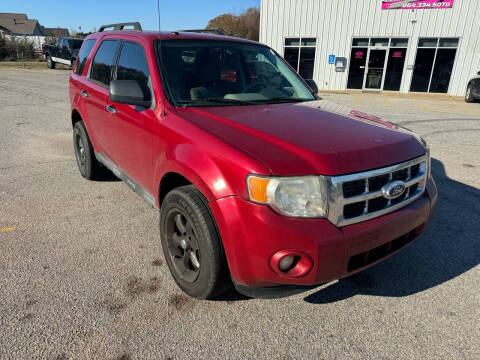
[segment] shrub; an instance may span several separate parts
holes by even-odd
[[[1,39],[0,46],[0,59],[9,58],[15,60],[30,59],[34,58],[34,43],[26,38],[12,36],[9,38]]]

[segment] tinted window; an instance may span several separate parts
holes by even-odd
[[[285,60],[296,70],[298,69],[299,49],[298,47],[291,48],[287,48],[286,46],[285,50],[284,55]]]
[[[131,42],[125,42],[122,48],[118,63],[116,80],[135,80],[139,83],[143,90],[145,95],[149,98],[151,93],[149,87],[149,74],[148,65],[143,47],[140,44]]]
[[[449,85],[453,67],[456,53],[457,49],[438,49],[436,57],[435,65],[433,71],[429,92],[438,93],[447,93]]]
[[[366,61],[367,56],[368,48],[352,48],[350,60],[349,76],[348,79],[347,88],[352,89],[362,89],[364,77]]]
[[[285,40],[285,46],[296,46],[300,45],[300,39],[298,38],[288,38],[286,39]]]
[[[438,42],[438,38],[423,38],[419,40],[418,48],[419,47],[436,47]]]
[[[108,86],[110,84],[112,68],[114,64],[116,58],[119,40],[104,40],[101,44],[97,52],[93,61],[90,74],[90,78],[104,84]]]
[[[82,73],[88,58],[95,44],[96,40],[87,40],[83,45],[78,56],[78,60],[76,70],[76,74],[81,75]]]
[[[60,46],[63,47],[68,47],[68,41],[66,39],[62,39],[61,42]]]
[[[80,49],[82,45],[83,41],[81,40],[69,40],[68,43],[69,47],[73,49]]]
[[[418,49],[417,54],[414,70],[412,78],[410,92],[427,92],[429,87],[429,83],[432,69],[436,51],[435,49]]]
[[[394,47],[407,47],[408,45],[408,38],[392,38],[391,41],[391,46]]]
[[[300,56],[299,73],[304,79],[312,79],[313,77],[314,68],[315,54],[315,48],[307,47],[303,47],[300,52]]]
[[[369,39],[367,38],[357,38],[352,40],[352,46],[368,46],[369,44]]]
[[[385,80],[383,89],[391,91],[399,91],[400,89],[403,72],[407,49],[405,48],[390,48],[389,53],[388,62],[385,76]]]

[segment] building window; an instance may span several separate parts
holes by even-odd
[[[361,89],[380,90],[399,91],[403,75],[407,49],[408,45],[408,38],[384,38],[375,37],[371,38],[353,38],[350,60],[349,72],[347,88],[352,89]]]
[[[419,40],[414,70],[411,84],[410,91],[415,92],[446,93],[447,94],[459,40],[458,38],[420,38]]]
[[[285,40],[284,57],[289,64],[305,79],[312,79],[313,77],[315,59],[316,45],[316,38],[286,38]]]

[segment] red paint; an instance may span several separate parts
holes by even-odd
[[[162,178],[169,173],[178,173],[185,177],[205,195],[220,232],[232,277],[238,282],[250,286],[267,286],[283,284],[315,284],[349,275],[346,268],[349,257],[355,253],[393,239],[400,233],[408,233],[421,224],[428,222],[436,197],[436,189],[431,179],[424,197],[398,211],[366,222],[338,228],[325,219],[297,219],[279,215],[266,206],[249,202],[246,188],[246,176],[250,174],[289,176],[294,175],[340,175],[383,167],[411,159],[424,154],[424,149],[413,136],[378,118],[356,111],[343,113],[321,110],[321,103],[236,106],[197,108],[175,108],[166,99],[159,73],[153,44],[154,40],[176,38],[209,39],[250,42],[246,40],[195,33],[181,34],[142,32],[115,32],[95,33],[86,39],[120,38],[138,41],[144,48],[147,56],[156,105],[155,109],[138,112],[130,105],[115,104],[119,114],[114,116],[104,110],[109,103],[108,90],[87,80],[86,75],[99,43],[95,45],[82,75],[72,74],[70,80],[71,111],[77,111],[85,123],[95,150],[104,153],[132,178],[154,196],[159,207],[159,188]],[[288,251],[301,256],[298,267],[289,274],[280,273],[274,268]],[[236,74],[226,71],[224,80],[234,81]],[[88,90],[89,98],[80,96],[80,90]],[[363,52],[357,52],[356,56],[363,56]]]

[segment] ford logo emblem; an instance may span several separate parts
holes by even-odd
[[[382,192],[384,197],[390,200],[395,199],[399,197],[404,193],[406,189],[406,184],[402,181],[396,181],[389,183],[382,187]]]

